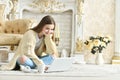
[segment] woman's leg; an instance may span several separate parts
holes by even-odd
[[[48,55],[41,57],[38,58],[41,59],[44,63],[46,65],[50,65],[53,61],[54,60],[53,56],[48,54]]]
[[[36,67],[35,63],[29,58],[28,57],[23,55],[24,56],[19,57],[17,61],[18,64],[21,65],[28,66],[33,69]]]

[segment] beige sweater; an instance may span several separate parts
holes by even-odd
[[[36,37],[38,35],[35,31],[31,30],[30,30],[26,32],[23,37],[22,40],[21,40],[17,50],[16,53],[23,54],[36,54],[40,56],[44,55],[42,54],[43,52],[42,48],[45,44],[46,45],[46,49],[45,53],[49,54],[47,53],[52,54],[56,54],[56,56],[58,52],[57,51],[56,45],[55,44],[52,39],[51,40],[49,36],[45,37],[42,41],[39,49],[37,50],[39,51],[36,51],[38,53],[35,53]]]

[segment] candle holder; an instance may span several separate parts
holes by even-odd
[[[57,47],[59,44],[59,38],[55,38],[55,43]]]

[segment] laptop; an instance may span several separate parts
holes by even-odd
[[[66,71],[70,69],[72,65],[73,61],[73,59],[71,58],[58,58],[54,59],[54,60],[51,65],[46,66],[49,68],[44,72],[48,72],[46,73],[51,72],[57,72]]]

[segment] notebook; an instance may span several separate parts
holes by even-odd
[[[54,60],[51,65],[46,66],[49,68],[44,72],[56,72],[65,71],[69,70],[72,66],[73,60],[72,58],[58,58],[54,59]]]

